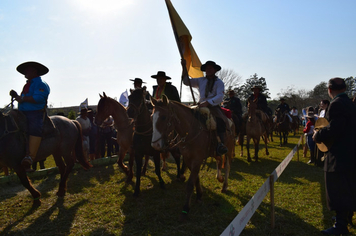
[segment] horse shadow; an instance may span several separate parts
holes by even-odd
[[[1,234],[6,236],[11,230],[11,234],[19,235],[23,235],[50,234],[57,234],[53,231],[57,228],[61,228],[61,232],[64,235],[69,235],[76,213],[80,207],[87,203],[85,199],[68,208],[63,205],[63,198],[58,198],[54,205],[40,216],[26,228],[25,233],[23,229],[19,231],[12,230],[25,219],[29,215],[35,214],[37,208],[35,207],[30,208],[28,212],[20,219],[8,225]]]

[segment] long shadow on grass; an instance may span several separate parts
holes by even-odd
[[[16,226],[22,222],[26,217],[31,215],[35,213],[35,209],[31,208],[23,217],[15,222],[10,224],[6,227],[2,233],[4,235],[58,235],[58,233],[62,235],[69,235],[71,227],[77,211],[80,207],[86,204],[85,199],[68,208],[63,206],[63,198],[59,198],[56,203],[40,216],[24,230],[17,231],[12,229],[16,228]]]

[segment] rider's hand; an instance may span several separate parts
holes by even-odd
[[[197,106],[200,107],[206,107],[210,104],[206,101],[205,101],[201,103]]]
[[[10,94],[10,96],[14,98],[18,97],[18,95],[16,91],[12,90],[11,90],[9,94]]]

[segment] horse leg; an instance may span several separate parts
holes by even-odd
[[[144,176],[145,176],[145,172],[146,173],[149,160],[150,156],[148,155],[143,156],[145,157],[145,162],[144,162],[141,175]]]
[[[155,166],[155,172],[159,180],[160,186],[163,189],[165,189],[165,185],[164,181],[161,176],[160,161],[161,160],[160,157],[160,153],[158,152],[156,153],[155,153],[153,157]]]
[[[258,162],[258,158],[259,146],[260,137],[256,138],[253,139],[254,143],[255,155],[254,160],[255,158],[255,162]]]
[[[223,156],[217,156],[216,159],[217,173],[216,177],[217,179],[220,183],[224,182],[224,178],[221,174],[222,164],[224,158],[225,160],[225,157]]]
[[[244,135],[243,135],[240,133],[238,140],[238,142],[241,147],[240,157],[244,156],[243,155],[243,149]]]
[[[194,166],[190,168],[191,172],[191,173],[188,179],[186,189],[186,198],[185,203],[183,207],[183,209],[180,215],[180,221],[184,221],[187,220],[191,202],[191,196],[193,192],[195,184],[197,193],[197,198],[201,199],[202,195],[202,189],[200,185],[200,180],[198,183],[197,181],[199,173],[200,167],[201,166],[197,163],[196,162]]]
[[[31,182],[28,177],[25,170],[22,166],[17,166],[19,167],[15,167],[14,170],[17,174],[18,178],[19,178],[22,185],[31,193],[33,200],[33,205],[39,206],[40,204],[41,206],[41,201],[40,199],[41,195],[39,191],[35,189],[31,183]]]
[[[130,147],[129,150],[129,161],[128,174],[126,182],[128,183],[132,182],[133,176],[134,176],[133,169],[135,156],[134,152],[133,147]]]
[[[65,154],[63,156],[64,161],[65,159],[65,164],[62,159],[61,154],[57,153],[54,153],[53,156],[57,166],[58,166],[60,174],[61,177],[57,194],[58,197],[64,197],[67,189],[67,180],[69,175],[73,168],[75,163],[73,157],[71,153]]]
[[[250,141],[251,138],[248,136],[247,137],[247,141],[246,145],[247,151],[247,161],[250,162],[252,161],[250,155],[249,147]]]
[[[160,152],[160,157],[162,161],[163,165],[162,163],[162,171],[167,171],[168,168],[167,167],[166,160],[169,156],[169,152],[162,152],[161,154]]]
[[[283,143],[282,138],[282,132],[279,132],[280,142],[280,147],[282,147],[282,141]]]
[[[128,149],[123,148],[120,144],[119,149],[119,157],[117,162],[118,166],[122,169],[127,176],[129,176],[129,171],[128,167],[124,164],[123,160],[126,154],[127,150]]]
[[[225,164],[225,178],[223,186],[221,191],[222,193],[226,193],[227,191],[228,185],[228,181],[230,170],[230,166],[232,159],[231,153],[227,154],[226,153]]]
[[[185,180],[184,172],[181,172],[183,168],[183,165],[181,170],[180,165],[180,159],[181,153],[180,155],[179,149],[176,148],[175,150],[171,151],[170,152],[175,161],[177,168],[177,180],[182,181],[184,182]]]
[[[136,171],[136,181],[134,193],[133,195],[136,197],[139,196],[140,192],[140,179],[141,175],[142,163],[143,155],[139,154],[140,153],[135,152]]]
[[[265,138],[265,148],[266,154],[268,157],[269,153],[267,145],[267,140],[266,142],[267,138]],[[266,137],[268,135],[267,133]]]

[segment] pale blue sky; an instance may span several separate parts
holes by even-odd
[[[51,71],[42,78],[52,87],[48,103],[56,107],[78,105],[88,97],[89,105],[96,105],[99,99],[99,93],[105,91],[108,96],[117,97],[125,90],[133,87],[131,79],[139,77],[146,81],[148,89],[152,94],[152,87],[157,82],[149,76],[162,70],[172,77],[173,84],[179,89],[181,71],[180,58],[173,34],[164,0],[21,0],[1,0],[0,5],[0,100],[3,105],[10,103],[9,90],[14,89],[20,93],[26,79],[15,70],[20,63],[32,60],[45,64]],[[171,0],[174,6],[193,36],[192,43],[201,61],[214,60],[224,68],[232,69],[242,77],[242,82],[255,73],[265,78],[273,99],[277,97],[277,93],[289,86],[293,86],[297,89],[312,90],[314,86],[335,76],[345,77],[356,76],[356,1],[352,0],[258,0],[223,0],[219,1],[203,0]],[[183,101],[188,100],[189,90],[183,88]]]

